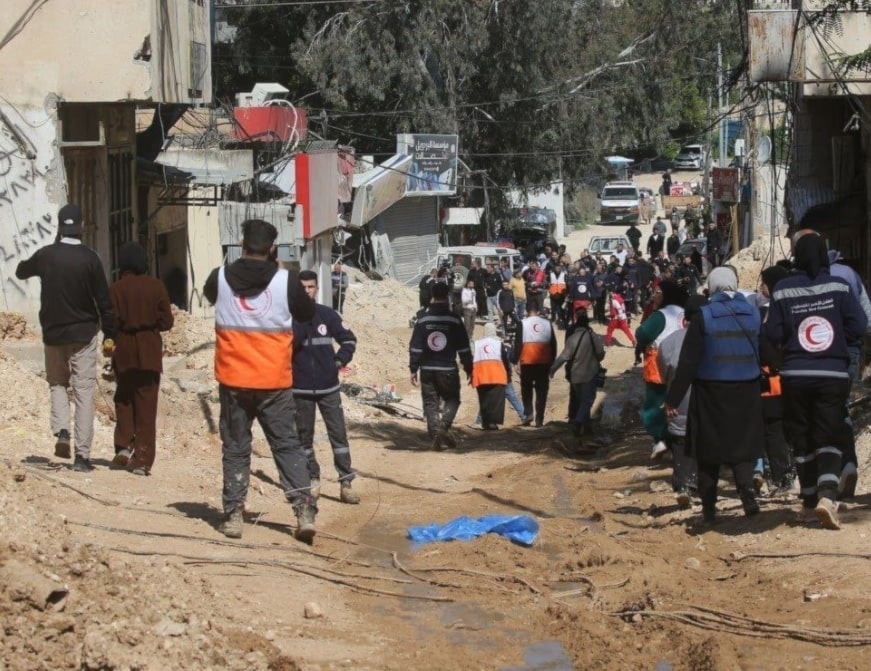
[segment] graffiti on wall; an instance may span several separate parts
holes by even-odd
[[[19,113],[20,123],[16,123],[11,130],[8,126],[18,111],[4,112],[4,118],[0,118],[0,278],[3,302],[0,308],[34,314],[38,308],[39,281],[24,282],[15,278],[15,269],[20,261],[29,257],[39,248],[54,241],[56,229],[51,212],[53,208],[48,199],[46,173],[38,168],[51,162],[45,158],[53,153],[54,127],[53,123],[32,124]],[[37,151],[36,158],[29,150],[30,146]]]

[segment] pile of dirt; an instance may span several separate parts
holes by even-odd
[[[373,280],[358,272],[350,276],[350,283],[343,314],[356,328],[361,328],[365,325],[371,325],[383,329],[402,327],[407,328],[409,321],[419,309],[417,286],[411,287],[391,278],[380,280]]]
[[[35,337],[35,333],[27,327],[27,320],[23,315],[13,312],[0,312],[0,340],[14,340],[31,339]]]
[[[209,581],[194,577],[183,565],[155,557],[144,559],[115,552],[94,543],[81,543],[66,519],[42,509],[39,502],[51,496],[50,475],[8,463],[0,466],[0,498],[3,502],[3,514],[0,518],[0,551],[0,621],[0,669],[141,669],[198,668],[257,669],[296,668],[291,660],[281,656],[277,648],[265,639],[253,646],[248,635],[244,646],[237,641],[245,632],[222,629],[207,602],[218,597]]]
[[[773,248],[771,238],[766,236],[757,238],[752,244],[728,260],[729,264],[735,267],[738,272],[739,278],[738,287],[744,289],[756,289],[759,285],[761,271],[782,259],[788,258],[789,252],[788,242],[779,238],[775,238]]]

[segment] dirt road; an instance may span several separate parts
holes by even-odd
[[[468,427],[478,409],[471,389],[464,387],[458,450],[431,452],[420,420],[397,417],[349,400],[346,404],[361,506],[341,505],[322,426],[315,445],[326,477],[313,547],[293,540],[293,517],[276,483],[276,472],[262,436],[256,437],[245,534],[239,542],[219,534],[221,469],[210,323],[179,319],[163,383],[157,464],[150,478],[107,469],[112,450],[111,387],[102,380],[94,474],[78,475],[56,463],[47,434],[47,388],[38,373],[39,343],[29,339],[0,342],[2,462],[0,466],[0,669],[682,669],[867,669],[871,640],[871,549],[867,476],[860,480],[859,497],[842,515],[842,532],[795,525],[792,502],[765,501],[762,515],[746,521],[730,484],[721,505],[722,523],[712,531],[697,528],[698,510],[679,512],[669,487],[669,469],[648,463],[649,448],[630,406],[622,433],[609,433],[610,445],[589,459],[571,458],[565,415],[567,387],[555,378],[544,429],[521,428],[510,408],[504,430],[485,433]],[[361,339],[360,353],[347,379],[365,386],[394,383],[409,416],[421,405],[406,376],[407,316],[414,307],[415,291],[390,283],[356,283],[348,300],[347,317]],[[493,535],[471,541],[412,546],[407,539],[408,526],[492,513],[529,514],[541,524],[540,538],[528,549]],[[629,347],[614,347],[606,355],[611,379],[605,391],[640,387]],[[59,612],[44,599],[46,585],[70,591]],[[866,433],[860,440],[861,468],[867,471],[871,441]]]

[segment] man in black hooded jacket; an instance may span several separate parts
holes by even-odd
[[[316,502],[310,491],[310,478],[306,459],[296,428],[291,358],[294,320],[310,321],[314,315],[314,306],[295,273],[279,268],[274,256],[277,231],[272,224],[261,220],[243,221],[242,257],[227,266],[215,269],[206,281],[203,294],[215,305],[216,317],[215,375],[218,380],[221,408],[220,430],[222,443],[224,521],[220,529],[227,537],[238,538],[242,536],[244,506],[248,490],[251,454],[251,424],[257,418],[269,442],[286,498],[292,503],[297,519],[296,538],[310,543],[315,534]]]

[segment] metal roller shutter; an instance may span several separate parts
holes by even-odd
[[[438,236],[438,210],[436,197],[405,197],[377,217],[376,228],[385,232],[390,240],[393,256],[393,276],[401,282],[410,283],[419,278],[429,264],[434,260],[439,245]]]

